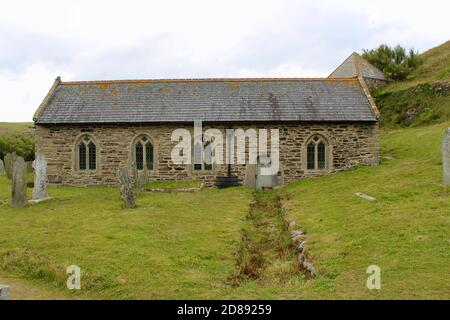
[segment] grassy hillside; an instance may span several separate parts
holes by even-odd
[[[391,127],[400,126],[414,126],[426,124],[442,122],[450,119],[450,41],[439,46],[429,50],[420,55],[423,62],[409,77],[406,81],[402,81],[394,82],[383,88],[374,91],[373,94],[376,100],[382,115],[381,119],[382,125]]]
[[[34,123],[30,122],[21,122],[23,123],[15,122],[0,122],[0,137],[4,138],[7,137],[28,136],[33,136],[34,134],[34,128],[33,130]]]
[[[139,198],[139,207],[134,210],[122,210],[118,191],[107,187],[83,188],[60,187],[50,189],[51,201],[18,209],[11,209],[8,204],[10,188],[7,180],[0,175],[0,267],[2,271],[30,279],[34,285],[65,290],[65,266],[78,264],[84,272],[81,293],[76,293],[76,297],[129,298],[271,298],[275,299],[392,298],[450,299],[449,261],[450,257],[450,188],[441,186],[442,170],[440,143],[447,123],[424,127],[400,129],[382,132],[383,161],[380,166],[364,167],[319,178],[303,180],[281,189],[282,202],[288,219],[296,220],[298,227],[306,231],[307,248],[319,274],[315,280],[306,280],[302,274],[295,271],[282,233],[278,234],[278,217],[254,215],[249,221],[248,207],[252,192],[244,187],[221,190],[206,189],[197,193],[145,194]],[[236,273],[236,264],[241,268],[252,255],[263,258],[257,279],[243,279],[236,285],[228,280]],[[366,268],[373,263],[381,268],[381,291],[369,291],[366,287]],[[355,192],[363,192],[375,197],[377,201],[369,202],[355,196]],[[270,245],[274,240],[282,250]]]
[[[381,166],[361,168],[317,179],[300,181],[289,186],[284,190],[290,216],[299,222],[308,232],[308,246],[321,276],[313,286],[321,290],[321,297],[336,298],[450,298],[450,271],[448,263],[450,259],[450,188],[442,186],[442,164],[440,146],[445,127],[450,127],[448,123],[426,127],[396,130],[382,133],[383,160]],[[367,267],[372,264],[379,265],[382,273],[382,291],[370,292],[365,285]],[[377,198],[373,203],[355,196],[355,192],[362,192]]]

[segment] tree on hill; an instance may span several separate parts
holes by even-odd
[[[422,62],[418,54],[413,48],[409,49],[408,54],[406,49],[398,45],[392,48],[385,44],[381,44],[377,49],[364,49],[362,55],[365,59],[378,68],[389,78],[393,80],[403,80]]]

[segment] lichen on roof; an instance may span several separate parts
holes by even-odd
[[[200,120],[209,122],[274,121],[334,121],[376,121],[368,100],[357,78],[337,79],[269,78],[256,79],[252,78],[234,79],[183,79],[139,80],[122,80],[67,82],[58,83],[36,119],[37,124],[64,123],[132,123],[171,122],[189,122]]]

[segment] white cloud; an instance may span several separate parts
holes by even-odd
[[[30,121],[35,110],[43,99],[53,83],[55,71],[44,64],[38,63],[28,65],[20,74],[8,73],[0,73],[0,87],[2,91],[1,96],[1,121],[19,122],[22,121]]]
[[[308,77],[327,76],[350,52],[373,47],[383,42],[393,45],[399,43],[422,51],[449,39],[450,23],[446,16],[450,5],[445,1],[430,0],[426,3],[421,2],[384,0],[372,1],[351,0],[343,1],[245,0],[212,1],[208,0],[110,1],[79,1],[68,4],[63,1],[16,1],[3,2],[0,14],[0,84],[2,100],[0,121],[29,121],[57,75],[61,75],[64,80],[84,80],[118,78],[240,77]]]

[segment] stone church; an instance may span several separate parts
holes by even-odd
[[[202,121],[205,129],[216,128],[225,134],[225,129],[279,129],[279,174],[285,183],[308,177],[319,176],[360,165],[375,165],[379,163],[378,110],[368,90],[374,82],[366,73],[374,68],[353,55],[327,78],[268,78],[212,79],[134,80],[88,81],[64,82],[58,77],[36,112],[34,118],[37,150],[43,153],[48,161],[48,183],[55,185],[117,185],[117,170],[132,163],[139,170],[145,170],[151,179],[164,180],[180,180],[201,179],[208,185],[214,185],[217,177],[231,173],[242,182],[246,173],[246,164],[175,164],[170,157],[175,144],[170,137],[176,128],[184,128],[192,132],[194,121]],[[380,78],[382,74],[378,71],[374,76]]]

